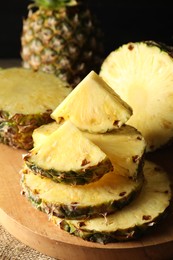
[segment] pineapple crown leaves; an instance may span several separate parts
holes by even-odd
[[[78,1],[74,0],[33,0],[36,6],[41,7],[43,7],[49,9],[58,9],[66,6],[70,6],[77,5]]]

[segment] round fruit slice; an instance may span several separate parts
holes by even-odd
[[[48,178],[35,175],[32,171],[27,168],[23,169],[21,185],[22,183],[23,194],[32,202],[34,206],[40,210],[50,214],[64,218],[73,219],[78,219],[102,215],[106,215],[109,213],[115,212],[118,209],[122,208],[135,198],[141,189],[143,182],[143,175],[135,182],[129,179],[119,175],[116,176],[111,172],[102,177],[101,179],[96,182],[84,185],[73,185],[73,186],[65,184],[52,182],[52,180]]]
[[[120,128],[104,134],[98,134],[83,132],[83,134],[103,151],[107,155],[111,162],[114,168],[114,173],[118,174],[134,179],[136,179],[142,170],[145,152],[146,147],[146,143],[140,132],[135,129],[133,126],[124,125]],[[34,146],[38,146],[52,133],[61,126],[55,122],[42,126],[34,130],[33,134]]]
[[[50,115],[57,105],[62,102],[65,97],[70,93],[71,89],[66,84],[56,77],[52,75],[41,72],[36,73],[30,70],[25,69],[21,68],[12,68],[8,69],[4,69],[0,70],[0,137],[0,141],[13,147],[27,149],[31,149],[33,144],[32,141],[32,134],[33,130],[41,125],[52,121]]]
[[[83,135],[84,134],[69,121],[64,122],[59,128],[46,138],[44,142],[39,145],[34,147],[24,158],[26,165],[33,171],[37,174],[48,177],[52,179],[57,182],[63,182],[71,184],[83,184],[92,182],[97,180],[107,173],[113,169],[111,162],[105,153],[98,147]]]
[[[72,234],[80,237],[86,240],[94,242],[105,243],[120,241],[125,241],[135,239],[144,233],[148,229],[154,226],[159,221],[166,211],[166,210],[170,204],[171,197],[171,193],[170,182],[168,177],[166,173],[158,166],[150,162],[146,162],[144,169],[144,173],[145,181],[142,190],[138,196],[129,205],[118,211],[113,214],[96,218],[91,219],[75,220],[63,220],[54,216],[50,218],[57,224],[60,225],[60,228]]]
[[[118,49],[109,54],[103,63],[101,68],[100,75],[121,97],[126,102],[133,108],[133,114],[128,123],[139,130],[147,141],[147,151],[153,151],[168,143],[173,137],[173,72],[173,66],[172,49],[164,45],[149,41],[150,42],[145,42],[129,43],[122,46]]]
[[[129,119],[132,114],[132,110],[130,106],[123,101],[102,79],[93,71],[91,71],[76,87],[53,112],[50,116],[58,122],[69,120],[76,126],[81,130],[90,132],[99,133],[104,133],[113,129],[119,128]]]

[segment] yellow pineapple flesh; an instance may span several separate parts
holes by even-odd
[[[66,121],[63,125],[46,138],[44,142],[34,147],[24,158],[26,165],[33,171],[37,174],[52,178],[54,181],[61,182],[65,182],[73,184],[83,184],[98,180],[100,178],[106,173],[113,169],[112,165],[109,159],[105,153],[98,147],[83,135],[70,121]]]
[[[141,42],[125,44],[116,50],[111,52],[107,57],[101,66],[100,75],[133,109],[133,114],[127,123],[138,129],[142,134],[146,140],[147,144],[147,151],[150,152],[162,147],[172,141],[173,137],[173,78],[173,67],[172,48],[164,45],[148,41],[150,42]]]
[[[68,119],[76,126],[81,130],[91,132],[100,133],[104,133],[113,129],[119,128],[130,118],[132,114],[132,110],[130,106],[121,99],[94,71],[91,71],[78,85],[59,106],[55,109],[51,115],[51,117],[57,121],[57,123],[61,122]]]

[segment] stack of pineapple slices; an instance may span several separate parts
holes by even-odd
[[[41,72],[36,73],[28,69],[18,68],[10,68],[8,69],[1,69],[0,72],[0,142],[1,142],[16,148],[31,149],[33,145],[32,136],[33,130],[43,124],[48,123],[52,121],[50,115],[59,103],[70,93],[71,89],[68,84],[54,76]]]
[[[104,243],[134,239],[149,227],[153,226],[166,210],[170,203],[171,194],[170,183],[167,175],[164,171],[154,164],[146,161],[144,166],[144,156],[146,145],[145,141],[141,133],[131,126],[125,124],[132,114],[131,108],[116,94],[110,88],[93,70],[84,79],[64,100],[53,112],[51,116],[57,121],[50,124],[44,125],[36,129],[33,134],[34,146],[24,157],[21,182],[23,192],[36,208],[47,213],[52,221],[60,226],[60,228],[89,241]]]

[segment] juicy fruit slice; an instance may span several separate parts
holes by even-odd
[[[172,50],[165,46],[152,42],[139,42],[137,43],[129,43],[110,53],[103,63],[101,68],[100,75],[133,109],[133,114],[128,123],[139,130],[147,141],[147,151],[153,151],[168,143],[173,137],[173,90],[173,60],[171,56]]]
[[[101,151],[98,147],[86,138],[70,121],[66,121],[65,123],[54,132],[41,144],[33,148],[24,158],[26,165],[33,171],[37,174],[48,177],[58,182],[63,182],[73,184],[83,184],[98,180],[100,178],[106,173],[112,170],[112,165],[109,159],[105,153]]]
[[[63,82],[56,77],[52,75],[48,75],[44,73],[40,72],[36,73],[30,70],[25,69],[21,68],[10,68],[0,70],[0,135],[0,141],[11,146],[18,148],[30,149],[32,146],[32,134],[33,130],[41,125],[52,121],[50,114],[61,101],[70,93],[71,89],[68,85]]]
[[[171,193],[170,182],[166,172],[158,166],[150,162],[146,162],[144,169],[144,176],[146,180],[144,183],[142,190],[138,197],[127,206],[120,210],[116,212],[105,217],[100,217],[91,219],[77,220],[63,220],[54,216],[50,218],[61,227],[60,228],[76,236],[78,236],[86,240],[94,242],[105,243],[120,241],[125,241],[135,239],[142,235],[144,232],[152,227],[165,215],[166,211],[170,204],[171,197]]]
[[[49,214],[63,218],[74,219],[78,219],[97,216],[101,214],[106,215],[113,212],[123,207],[129,203],[134,199],[141,189],[143,182],[143,177],[139,178],[136,182],[122,176],[118,176],[114,177],[114,174],[111,172],[105,175],[99,180],[96,182],[84,185],[73,185],[73,186],[66,184],[53,182],[51,179],[35,175],[32,171],[27,168],[23,169],[22,179],[21,183],[23,192],[22,193],[32,202],[34,206],[40,210]]]
[[[124,125],[120,128],[104,134],[98,134],[83,132],[83,134],[103,151],[108,157],[113,165],[114,169],[114,173],[122,175],[135,179],[140,175],[143,165],[146,147],[146,143],[143,137],[140,132],[135,129],[133,126]],[[44,125],[36,129],[33,133],[33,138],[35,146],[37,146],[41,143],[53,132],[61,126],[55,122],[49,123],[51,124]]]
[[[52,118],[59,122],[70,119],[71,122],[81,130],[91,132],[104,133],[113,129],[120,128],[130,117],[132,113],[131,109],[103,80],[92,70],[78,85],[59,106],[55,109],[51,115]]]

